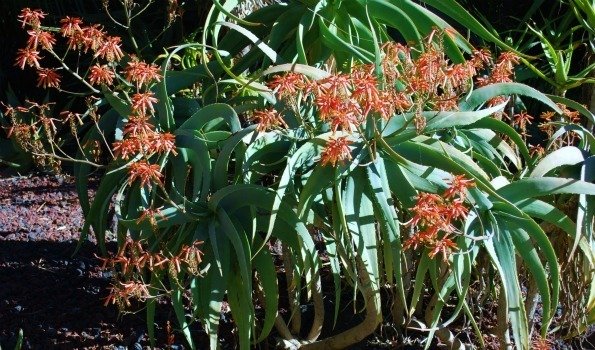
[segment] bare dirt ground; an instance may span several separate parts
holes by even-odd
[[[91,242],[84,243],[78,253],[74,255],[83,219],[72,178],[65,176],[30,175],[0,178],[0,344],[3,349],[13,349],[19,330],[23,330],[24,338],[23,349],[97,349],[101,348],[120,349],[141,349],[149,345],[143,311],[133,314],[120,315],[115,305],[104,306],[104,299],[107,295],[111,280],[111,273],[100,269],[96,246]],[[167,311],[157,325],[159,347],[181,348],[182,338],[167,338],[166,329],[168,315]]]

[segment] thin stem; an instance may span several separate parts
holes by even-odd
[[[75,159],[70,157],[62,157],[55,154],[39,153],[31,151],[30,153],[33,155],[40,157],[48,157],[59,160],[63,161],[76,163],[87,164],[93,166],[97,168],[106,168],[106,166],[102,165],[86,160]]]
[[[95,88],[82,78],[79,74],[72,70],[69,66],[65,64],[63,60],[61,60],[59,56],[52,50],[48,50],[49,53],[57,59],[59,60],[63,68],[85,85],[94,93],[100,93],[100,91]]]
[[[107,6],[108,5],[104,6],[106,13],[112,22],[113,22],[117,25],[122,27],[123,28],[127,29],[129,28],[125,25],[116,20],[111,14]]]
[[[112,151],[110,146],[105,137],[105,135],[103,131],[99,126],[97,121],[94,121],[95,126],[102,139],[112,158],[115,159],[115,157]]]
[[[149,0],[146,5],[135,14],[130,17],[131,20],[135,18],[144,12],[153,2],[153,0]]]

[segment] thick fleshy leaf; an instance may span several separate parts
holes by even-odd
[[[513,202],[527,198],[532,198],[554,194],[570,193],[575,194],[580,194],[595,195],[595,184],[590,183],[574,179],[545,177],[539,178],[529,178],[521,179],[503,187],[498,190],[498,194]]]
[[[543,177],[551,171],[565,165],[574,165],[583,162],[586,157],[585,153],[576,147],[572,146],[567,146],[556,150],[548,154],[541,160],[536,165],[530,175],[532,177]]]
[[[529,97],[538,100],[552,109],[556,112],[561,114],[562,112],[558,106],[546,95],[535,89],[526,85],[518,83],[499,83],[495,84],[491,84],[472,91],[464,100],[459,103],[459,109],[462,111],[469,111],[474,110],[488,102],[489,100],[498,96],[520,95]]]

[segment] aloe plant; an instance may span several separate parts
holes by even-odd
[[[509,52],[495,62],[486,52],[476,50],[428,9],[410,1],[309,1],[272,5],[240,20],[231,14],[238,1],[214,2],[202,44],[190,43],[176,47],[162,56],[158,66],[123,53],[114,38],[101,35],[102,45],[87,48],[96,63],[84,78],[64,64],[63,69],[78,76],[98,99],[88,107],[94,124],[81,135],[80,145],[101,142],[110,155],[106,165],[91,161],[95,150],[81,147],[75,173],[85,219],[83,238],[94,232],[103,253],[104,264],[117,272],[108,301],[125,308],[133,297],[147,302],[147,327],[153,340],[157,297],[169,296],[178,325],[191,348],[197,348],[192,329],[197,319],[209,336],[211,350],[218,347],[218,328],[224,299],[228,303],[236,325],[241,350],[268,338],[274,327],[281,349],[345,349],[373,333],[382,321],[391,321],[402,336],[409,327],[427,333],[426,349],[437,340],[459,350],[467,345],[453,334],[458,321],[472,327],[476,343],[483,347],[485,332],[494,332],[505,348],[509,339],[519,349],[531,349],[536,297],[541,308],[539,338],[546,339],[551,331],[567,264],[553,247],[549,227],[572,242],[577,266],[593,271],[592,229],[594,184],[591,178],[593,135],[577,124],[553,124],[552,142],[569,132],[581,136],[578,145],[559,148],[541,159],[532,155],[519,132],[500,119],[513,95],[533,99],[555,113],[564,114],[559,102],[593,120],[591,112],[564,97],[546,95],[511,78],[517,56]],[[351,328],[321,339],[325,319],[336,321],[347,289],[363,320]],[[497,40],[454,1],[425,2],[490,40]],[[500,328],[485,330],[477,313],[485,300],[497,303]],[[105,246],[112,201],[119,224],[115,235],[120,249],[110,257]],[[580,204],[577,216],[557,208],[556,196],[576,196]],[[88,177],[95,165],[105,170],[93,200],[87,194]],[[171,70],[186,48],[199,53],[183,70]],[[411,47],[390,41],[393,29],[414,42]],[[39,12],[26,10],[27,24],[39,29]],[[301,311],[304,302],[313,305],[313,319],[308,325]],[[580,300],[592,317],[595,291]],[[279,293],[288,295],[289,313],[279,311]],[[34,66],[39,62],[22,52],[18,63]],[[278,281],[278,266],[285,272],[286,289]],[[324,300],[335,301],[331,316],[325,311]],[[264,317],[257,317],[255,303],[264,307]],[[77,114],[69,113],[66,120],[75,124]]]

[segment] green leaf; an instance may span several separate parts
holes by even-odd
[[[213,173],[214,179],[215,190],[219,190],[229,183],[229,176],[228,167],[231,160],[231,157],[234,151],[242,141],[245,136],[253,133],[257,126],[256,124],[243,129],[236,133],[225,142],[225,144],[216,160]]]
[[[398,218],[391,195],[390,188],[386,179],[387,177],[383,159],[379,157],[376,162],[370,164],[366,169],[372,201],[374,204],[376,219],[380,226],[383,244],[384,267],[389,284],[393,282],[396,284],[398,301],[406,314],[407,306],[403,282],[402,261],[402,246],[400,229],[398,223]]]
[[[437,9],[441,12],[455,20],[464,28],[468,28],[483,39],[496,44],[500,47],[512,52],[519,53],[515,50],[489,31],[478,21],[463,7],[455,0],[423,0],[421,1]]]
[[[414,42],[418,43],[422,41],[422,37],[413,19],[399,7],[387,1],[375,0],[369,0],[366,4],[371,17],[398,30],[407,42]]]
[[[511,127],[503,121],[492,118],[484,118],[468,126],[471,128],[482,128],[489,129],[502,134],[506,135],[517,147],[526,162],[528,162],[530,167],[532,167],[531,158],[529,151],[526,144],[520,135]]]
[[[89,213],[90,207],[88,191],[89,175],[91,171],[91,165],[85,163],[75,162],[73,166],[76,188],[79,200],[83,213],[85,216]],[[107,136],[113,133],[119,120],[123,117],[114,109],[110,109],[100,117],[98,124],[99,129]],[[101,138],[97,128],[91,128],[85,135],[81,141],[81,144],[85,144],[91,140],[95,140]],[[84,155],[79,152],[77,154],[77,159],[83,159],[88,155]]]
[[[225,26],[238,32],[245,36],[247,38],[255,45],[274,63],[281,63],[277,62],[278,58],[277,52],[265,43],[249,30],[238,25],[230,22],[217,22],[213,25],[218,26]]]
[[[464,100],[459,103],[459,109],[462,111],[469,111],[474,110],[487,102],[491,99],[498,96],[507,96],[515,94],[530,97],[539,101],[551,108],[556,112],[561,114],[562,112],[558,106],[547,96],[535,89],[526,85],[518,83],[498,83],[496,84],[492,84],[473,90]]]
[[[186,319],[183,301],[182,294],[183,296],[183,291],[177,282],[169,283],[172,289],[171,298],[172,306],[174,310],[178,323],[191,349],[196,349],[196,345],[194,344],[192,336],[190,332],[189,324]],[[170,277],[173,281],[177,281],[180,276],[172,276],[170,273]]]
[[[498,190],[498,194],[512,202],[518,201],[522,199],[539,197],[554,194],[563,194],[561,193],[595,195],[595,184],[590,183],[574,179],[545,177],[539,178],[529,178],[521,179],[503,187]]]
[[[222,207],[216,210],[218,221],[220,224],[223,232],[231,242],[237,257],[237,262],[239,266],[243,286],[245,295],[252,295],[251,261],[252,253],[251,255],[250,247],[244,244],[245,238],[240,236],[240,233],[228,215]]]
[[[578,148],[573,146],[567,146],[556,150],[544,157],[535,167],[529,177],[543,177],[551,171],[565,165],[575,165],[582,162],[586,159],[586,154]]]
[[[77,246],[77,251],[87,237],[90,229],[92,227],[102,254],[107,254],[105,243],[105,233],[108,223],[108,210],[113,195],[116,191],[117,187],[127,178],[125,168],[122,168],[109,172],[103,177],[96,192],[88,213],[85,217],[85,222],[81,232],[81,237]]]
[[[506,226],[507,225],[503,225],[494,218],[491,223],[493,229],[490,233],[491,239],[483,242],[501,278],[501,282],[504,288],[504,294],[512,328],[514,337],[519,348],[524,349],[529,349],[529,338],[526,315],[523,302],[518,278],[514,247]]]
[[[318,68],[297,63],[292,64],[286,63],[288,64],[282,64],[270,67],[263,71],[262,75],[266,75],[283,72],[293,72],[297,73],[302,74],[312,79],[317,80],[323,79],[328,77],[331,73]]]
[[[413,162],[424,165],[435,166],[447,171],[458,174],[462,173],[477,180],[485,183],[488,179],[488,175],[472,159],[472,158],[453,147],[437,140],[424,137],[420,137],[415,141],[407,141],[394,146],[395,151]]]
[[[268,336],[274,325],[274,323],[278,313],[278,297],[279,293],[276,276],[277,274],[272,255],[267,249],[263,249],[253,258],[253,265],[258,273],[260,282],[262,283],[262,292],[264,295],[264,307],[265,315],[261,333],[256,342],[263,341]]]
[[[180,156],[184,156],[192,167],[193,181],[193,186],[191,200],[193,201],[199,198],[204,202],[209,194],[211,183],[211,161],[206,143],[196,137],[189,135],[182,130],[176,130],[176,144],[180,151]],[[173,168],[174,174],[183,173],[177,176],[185,176],[186,168]],[[181,191],[186,188],[180,188]]]
[[[229,105],[222,103],[215,103],[204,107],[194,114],[180,126],[178,130],[183,130],[199,131],[208,123],[218,119],[225,121],[228,125],[231,132],[238,132],[241,128],[241,124],[235,110]]]
[[[477,122],[503,109],[506,103],[503,103],[499,105],[475,111],[426,111],[419,113],[408,113],[394,116],[390,119],[382,133],[383,136],[391,140],[407,140],[417,135],[418,133],[414,125],[411,123],[416,116],[425,118],[426,122],[426,126],[423,133],[429,133],[433,131],[454,127],[466,126]]]
[[[324,22],[324,18],[319,21],[319,28],[321,35],[322,41],[325,45],[333,50],[336,54],[340,52],[348,53],[352,55],[363,63],[370,63],[374,62],[374,55],[370,52],[354,47],[351,43],[347,42],[336,34],[338,30],[336,22],[330,22],[328,27]],[[344,28],[340,29],[344,31]]]

